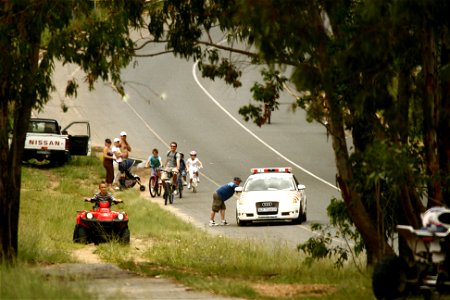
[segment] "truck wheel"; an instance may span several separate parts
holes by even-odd
[[[405,260],[397,256],[388,256],[381,259],[375,267],[372,276],[372,287],[374,294],[377,299],[396,299],[406,295],[407,278],[406,274],[408,269],[408,266]]]

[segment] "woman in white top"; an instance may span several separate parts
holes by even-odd
[[[190,152],[190,158],[186,160],[186,167],[187,171],[189,174],[189,180],[188,189],[190,189],[192,182],[192,180],[193,178],[195,172],[197,176],[197,181],[199,181],[198,178],[198,170],[203,167],[201,162],[197,157],[197,152],[193,150],[193,151]]]
[[[121,150],[120,139],[115,137],[114,142],[114,143],[111,149],[113,156],[114,175],[114,179],[113,184],[115,185],[115,189],[119,189],[118,185],[121,174],[120,170],[119,169],[119,163],[123,161]]]

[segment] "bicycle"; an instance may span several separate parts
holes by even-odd
[[[199,182],[198,171],[201,168],[196,169],[193,173],[191,186],[193,193],[196,193],[197,192],[198,182]]]
[[[152,175],[149,180],[149,190],[151,197],[161,196],[162,185],[160,182],[160,174],[161,168],[155,168],[155,170],[152,170]]]
[[[165,170],[162,170],[162,171],[167,173],[168,174],[168,178],[165,181],[163,199],[164,197],[164,205],[167,205],[167,201],[168,202],[171,204],[173,204],[174,200],[174,194],[175,188],[173,184],[172,183],[173,172]]]

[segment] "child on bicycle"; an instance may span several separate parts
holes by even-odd
[[[152,155],[149,156],[146,163],[145,167],[148,168],[150,167],[151,168],[151,172],[150,176],[157,176],[158,174],[158,170],[162,165],[161,158],[159,155],[158,149],[156,148],[155,147],[152,151]]]
[[[189,174],[189,180],[188,189],[190,189],[194,175],[194,173],[197,177],[197,181],[199,181],[198,178],[198,170],[203,167],[202,162],[198,159],[197,154],[198,153],[194,150],[193,149],[190,153],[190,158],[186,160],[186,167]]]

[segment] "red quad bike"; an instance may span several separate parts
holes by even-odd
[[[433,207],[426,211],[422,216],[423,227],[419,229],[415,229],[407,225],[397,225],[398,234],[404,238],[408,246],[414,255],[413,262],[408,262],[404,257],[398,256],[390,256],[382,258],[379,263],[375,266],[372,278],[372,285],[373,291],[377,299],[404,299],[409,296],[416,294],[422,295],[424,299],[449,299],[450,291],[450,210],[443,207]]]
[[[97,245],[103,242],[107,242],[112,240],[116,240],[123,244],[129,244],[130,240],[130,232],[128,226],[128,216],[126,212],[122,211],[112,211],[109,202],[104,202],[100,201],[99,206],[89,210],[78,211],[76,219],[76,223],[73,235],[73,241],[77,243],[82,243],[84,244],[93,243]]]

